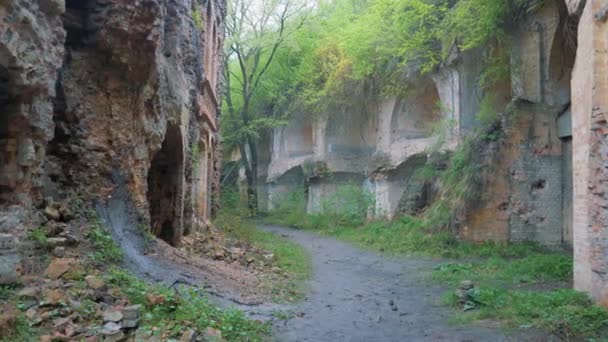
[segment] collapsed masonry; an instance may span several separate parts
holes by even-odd
[[[336,110],[316,120],[305,113],[294,115],[286,127],[277,128],[266,142],[266,163],[260,161],[260,208],[272,209],[285,193],[304,187],[308,198],[307,212],[323,210],[321,203],[345,183],[357,184],[371,192],[376,202],[372,216],[392,218],[403,213],[415,213],[430,203],[429,187],[413,177],[416,170],[427,162],[428,152],[439,137],[430,133],[430,127],[442,121],[452,122],[444,146],[452,151],[480,124],[477,115],[485,95],[479,83],[483,71],[480,62],[488,53],[501,54],[511,63],[509,78],[491,89],[492,103],[496,108],[504,108],[509,103],[514,104],[512,120],[501,139],[486,147],[492,166],[481,185],[481,198],[470,207],[458,223],[460,237],[474,241],[535,241],[545,245],[573,247],[575,256],[575,287],[589,292],[608,307],[608,123],[606,113],[608,109],[608,26],[607,22],[608,4],[605,0],[567,1],[556,0],[547,2],[513,31],[510,50],[488,48],[465,52],[453,51],[436,73],[409,80],[413,90],[403,96],[377,101],[366,99],[346,110]]]
[[[43,206],[48,196],[58,199],[71,193],[81,194],[87,200],[103,201],[111,196],[119,178],[124,179],[132,202],[144,224],[149,224],[154,234],[173,244],[178,244],[181,236],[206,225],[213,209],[212,196],[219,188],[219,162],[217,120],[219,101],[218,85],[225,4],[220,0],[165,1],[155,0],[128,1],[112,0],[16,0],[0,2],[0,232],[20,237],[26,228],[41,223],[35,208]]]

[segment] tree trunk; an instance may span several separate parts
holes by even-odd
[[[256,216],[258,208],[257,207],[258,200],[257,189],[257,150],[255,145],[248,140],[245,143],[241,144],[240,149],[242,162],[245,168],[245,173],[247,185],[247,202],[250,213],[252,216]],[[247,153],[248,150],[251,153]]]

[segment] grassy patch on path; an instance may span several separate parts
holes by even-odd
[[[104,278],[108,285],[117,293],[126,297],[133,304],[142,304],[142,321],[139,328],[152,336],[157,336],[163,339],[178,335],[184,328],[189,327],[197,331],[203,331],[207,328],[212,328],[221,331],[222,337],[228,341],[265,341],[270,333],[270,324],[247,319],[242,311],[234,309],[221,309],[213,305],[203,296],[194,290],[178,295],[175,291],[159,285],[155,286],[149,285],[133,276],[123,269],[113,268],[108,271]]]

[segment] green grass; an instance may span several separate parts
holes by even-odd
[[[243,214],[236,210],[225,211],[219,214],[214,223],[223,230],[228,236],[251,244],[256,247],[273,253],[273,265],[281,269],[287,276],[287,278],[273,279],[269,280],[268,284],[269,290],[273,295],[274,299],[279,302],[293,302],[301,300],[304,295],[304,290],[303,284],[311,275],[311,268],[310,257],[301,246],[276,234],[262,231],[256,228],[255,224]]]
[[[44,227],[38,227],[29,231],[28,234],[29,238],[35,242],[37,246],[44,249],[48,248],[48,238],[47,233]]]
[[[98,264],[111,263],[118,263],[122,261],[122,251],[113,239],[112,235],[99,224],[93,224],[92,228],[87,236],[95,250],[89,255],[92,261]]]
[[[38,335],[35,329],[31,327],[25,315],[21,314],[16,317],[14,329],[10,334],[6,334],[8,332],[2,332],[7,336],[0,336],[0,342],[30,341],[38,341]]]
[[[566,341],[579,341],[608,336],[604,333],[608,327],[608,313],[603,309],[593,304],[586,294],[570,289],[560,289],[541,292],[537,291],[513,290],[489,286],[482,286],[473,290],[470,298],[476,310],[458,314],[456,322],[461,323],[469,323],[480,320],[493,319],[498,319],[507,327],[513,328],[534,326],[545,330],[560,337]],[[456,306],[456,299],[454,295],[446,297],[447,303]]]
[[[445,263],[437,266],[434,271],[432,277],[436,280],[453,285],[457,285],[463,280],[470,280],[476,283],[489,283],[497,285],[510,286],[525,284],[532,284],[541,282],[560,281],[567,282],[572,276],[572,258],[562,253],[550,253],[546,254],[534,253],[523,257],[514,259],[508,259],[494,256],[484,260],[469,262],[455,262]]]
[[[522,257],[534,253],[543,253],[545,249],[533,243],[522,243],[512,244],[488,242],[480,244],[476,244],[460,241],[448,232],[441,232],[431,233],[425,228],[426,224],[423,219],[408,216],[404,216],[393,221],[375,221],[356,227],[344,225],[336,225],[334,219],[325,215],[309,215],[298,228],[308,229],[346,241],[350,242],[360,247],[378,251],[393,255],[413,255],[456,258],[463,257]],[[270,223],[281,224],[271,212],[265,220]]]
[[[228,341],[264,341],[270,332],[270,324],[247,319],[242,311],[234,309],[220,309],[213,305],[202,295],[193,290],[184,293],[180,296],[173,291],[161,286],[151,286],[129,274],[124,269],[114,268],[108,271],[104,278],[109,285],[117,289],[129,299],[132,304],[141,304],[143,308],[142,317],[140,328],[153,334],[167,334],[176,338],[186,327],[190,327],[198,331],[202,331],[208,327],[220,330],[224,339]],[[145,298],[149,295],[161,296],[165,299],[163,303],[151,306]]]

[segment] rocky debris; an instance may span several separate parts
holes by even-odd
[[[186,329],[188,330],[184,331],[180,337],[180,342],[195,342],[196,340],[196,333],[195,331],[191,329]]]
[[[100,331],[100,333],[103,337],[103,341],[120,341],[124,338],[124,334],[121,330],[121,326],[118,324],[114,322],[106,322]]]
[[[274,258],[274,254],[268,251],[262,250],[247,243],[226,237],[222,232],[210,226],[205,234],[197,233],[191,235],[183,238],[181,250],[191,255],[197,255],[210,258],[217,261],[224,261],[228,263],[237,263],[249,269],[254,269],[265,270],[271,267]]]
[[[11,334],[15,329],[16,321],[18,313],[15,308],[9,305],[2,305],[0,308],[0,336],[7,336]]]
[[[24,288],[17,292],[17,297],[21,299],[35,299],[39,296],[41,291],[40,287],[32,286],[34,287],[28,287]]]
[[[16,253],[16,238],[11,234],[0,233],[0,285],[8,284],[12,284],[16,282],[20,272],[21,260],[20,256]]]
[[[218,330],[210,327],[208,327],[203,331],[202,335],[202,339],[203,341],[216,342],[223,341],[221,333],[222,332]]]
[[[53,256],[60,258],[63,258],[65,255],[66,251],[65,247],[61,246],[57,246],[59,247],[55,247],[52,252]]]
[[[123,318],[123,314],[119,311],[105,311],[103,314],[103,321],[106,322],[111,322],[116,323],[120,322]]]
[[[459,304],[462,305],[463,310],[467,311],[470,310],[475,309],[477,305],[476,300],[476,296],[477,290],[475,287],[473,281],[465,280],[461,282],[459,287],[455,290],[454,294],[457,299]]]
[[[90,289],[97,290],[99,290],[105,288],[106,286],[105,282],[99,277],[94,275],[89,275],[85,277],[85,281],[87,285]]]
[[[148,305],[153,306],[159,305],[165,303],[167,299],[164,296],[160,295],[151,294],[147,294],[146,296],[146,300],[148,304]]]
[[[61,215],[58,210],[52,207],[46,207],[44,210],[44,214],[49,220],[58,221],[61,219]]]
[[[51,279],[57,279],[61,277],[69,271],[72,267],[78,263],[76,259],[70,258],[57,258],[52,260],[45,272],[45,276],[49,277]]]
[[[67,203],[59,202],[55,202],[51,199],[46,199],[47,205],[43,211],[44,216],[49,220],[55,222],[69,222],[75,218],[74,214]]]
[[[132,305],[134,306],[129,306],[122,309],[121,313],[123,317],[122,324],[122,328],[135,328],[138,326],[141,315],[141,305]]]

